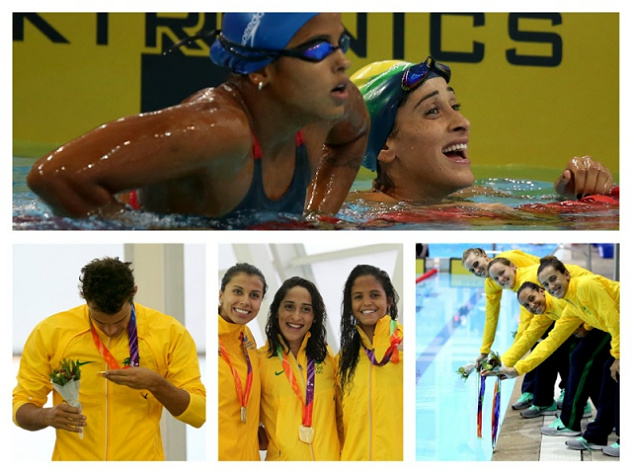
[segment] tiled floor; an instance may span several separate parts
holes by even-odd
[[[525,419],[520,416],[520,411],[508,409],[506,413],[492,461],[605,461],[618,462],[619,458],[607,456],[599,451],[578,451],[567,448],[565,444],[567,437],[559,437],[541,436],[540,429],[543,425],[548,424],[554,419],[550,416],[533,419]],[[516,380],[510,403],[511,405],[520,397],[521,377]],[[613,432],[609,440],[609,445],[617,440],[616,436]],[[595,412],[593,407],[593,417]]]

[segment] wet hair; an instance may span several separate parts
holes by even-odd
[[[249,276],[256,276],[260,278],[263,284],[263,297],[266,293],[268,288],[265,277],[259,269],[253,265],[248,263],[237,263],[228,269],[224,275],[221,281],[221,292],[225,291],[226,286],[233,278],[239,274],[245,274]]]
[[[313,282],[297,276],[295,276],[286,280],[277,291],[270,306],[268,317],[265,330],[269,346],[269,357],[276,356],[279,336],[283,337],[279,324],[279,310],[282,302],[287,294],[292,288],[301,287],[307,290],[310,294],[312,302],[312,309],[314,317],[310,331],[310,337],[307,342],[306,347],[306,352],[309,357],[320,363],[324,361],[327,354],[326,331],[326,323],[327,317],[325,305],[322,296]]]
[[[485,251],[486,250],[484,250],[480,248],[469,248],[463,252],[462,259],[462,263],[464,264],[468,257],[472,254],[477,257],[487,255]]]
[[[512,265],[511,261],[503,257],[496,257],[489,262],[487,269],[488,273],[490,273],[492,266],[498,263],[500,263],[506,266],[510,266]]]
[[[544,290],[544,288],[539,285],[535,283],[530,281],[525,281],[519,288],[516,293],[516,297],[519,298],[521,292],[526,289],[529,288],[535,291],[536,291]]]
[[[344,286],[340,328],[341,337],[340,342],[340,354],[339,369],[340,383],[343,394],[346,386],[350,387],[359,358],[361,343],[360,335],[356,329],[358,321],[353,313],[351,293],[352,287],[358,277],[370,275],[374,277],[381,285],[390,304],[388,313],[392,319],[396,320],[398,316],[397,305],[399,298],[388,274],[379,268],[369,265],[357,265],[349,275]]]
[[[567,274],[567,269],[561,261],[554,256],[547,256],[540,259],[540,264],[537,270],[537,276],[546,268],[550,266],[551,267],[563,274]]]
[[[119,312],[125,303],[132,303],[135,292],[135,282],[131,267],[131,262],[122,262],[117,258],[106,257],[102,259],[94,259],[81,269],[80,283],[79,287],[80,295],[88,303],[92,304],[96,310],[110,315]]]

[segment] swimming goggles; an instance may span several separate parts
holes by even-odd
[[[405,71],[401,83],[402,90],[409,92],[420,86],[428,79],[432,72],[444,78],[448,82],[450,81],[451,71],[448,66],[437,62],[431,57],[427,57],[424,62],[414,65]]]
[[[228,51],[235,56],[251,61],[255,61],[268,58],[275,58],[283,56],[296,58],[302,60],[316,63],[322,61],[339,49],[344,53],[349,50],[351,37],[347,32],[343,32],[340,36],[337,47],[325,39],[316,39],[294,48],[278,50],[249,47],[232,42],[220,34],[219,39],[220,44]]]

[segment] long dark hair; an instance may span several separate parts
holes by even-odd
[[[361,343],[361,339],[356,327],[358,321],[353,312],[351,302],[351,290],[355,280],[359,277],[369,275],[374,277],[382,286],[386,295],[387,301],[391,301],[387,312],[394,321],[398,318],[397,304],[399,298],[388,274],[384,271],[376,267],[369,265],[357,265],[347,278],[343,292],[343,300],[342,304],[340,330],[341,334],[340,343],[341,347],[340,351],[339,372],[341,388],[344,392],[345,386],[352,381],[359,358],[359,354]]]
[[[324,302],[322,297],[315,284],[310,281],[300,277],[295,276],[286,280],[277,291],[271,304],[265,330],[267,337],[269,348],[269,357],[276,357],[279,334],[283,338],[279,324],[279,310],[281,303],[290,289],[298,286],[304,288],[310,293],[314,318],[310,330],[311,335],[306,344],[306,354],[315,361],[320,363],[324,361],[327,355],[326,332],[326,322],[327,316]]]

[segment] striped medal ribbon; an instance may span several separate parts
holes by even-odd
[[[307,356],[308,365],[307,372],[307,379],[304,399],[297,380],[292,369],[287,354],[283,351],[281,346],[277,344],[277,354],[280,360],[290,386],[301,402],[302,406],[302,423],[299,427],[299,440],[310,445],[313,441],[314,431],[312,424],[315,381],[315,366],[313,358]]]
[[[247,407],[253,380],[253,374],[252,367],[245,344],[245,337],[243,332],[240,332],[240,339],[244,353],[247,366],[247,374],[245,392],[242,387],[241,379],[237,371],[231,362],[227,351],[221,338],[219,338],[220,352],[222,356],[231,368],[232,373],[238,398],[241,404],[240,413],[241,422],[245,424],[247,421]]]
[[[367,356],[373,365],[382,366],[388,363],[392,357],[394,363],[399,363],[399,352],[397,351],[397,347],[402,341],[401,332],[397,328],[397,322],[391,318],[389,331],[390,341],[390,346],[386,351],[381,361],[377,361],[374,353],[374,349],[368,349],[363,345]]]
[[[130,357],[124,361],[124,368],[139,366],[139,358],[138,339],[136,319],[135,307],[132,303],[131,308],[130,318],[127,329],[130,353]],[[116,370],[121,368],[117,361],[106,346],[102,342],[90,318],[89,320],[92,337],[97,349],[109,367]]]

